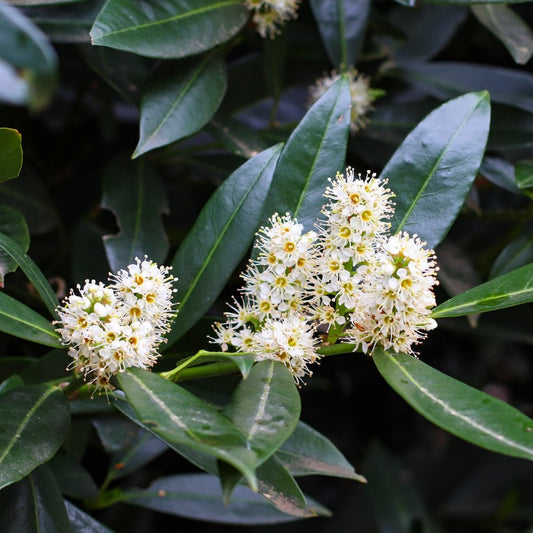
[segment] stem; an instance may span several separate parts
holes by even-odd
[[[185,381],[232,374],[238,372],[238,369],[234,363],[214,363],[207,365],[201,366],[184,370],[178,375],[173,378],[173,382],[181,381]]]
[[[324,346],[317,350],[320,355],[327,356],[352,353],[358,349],[358,344],[350,344],[346,343],[344,344],[339,344]]]

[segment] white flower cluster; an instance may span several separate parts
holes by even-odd
[[[372,104],[377,97],[382,95],[383,91],[376,89],[371,89],[369,82],[369,78],[358,72],[355,68],[351,67],[346,72],[349,80],[350,98],[350,131],[353,133],[365,128],[369,123],[368,114],[373,108]],[[311,105],[319,99],[341,76],[335,69],[329,74],[319,79],[309,88],[309,96]]]
[[[401,233],[389,236],[390,222],[394,210],[392,200],[393,194],[375,174],[357,175],[349,167],[344,175],[339,172],[324,194],[328,201],[322,210],[325,218],[316,232],[312,231],[302,234],[303,227],[289,216],[272,215],[269,226],[259,230],[257,246],[259,252],[256,260],[251,260],[246,271],[242,276],[245,281],[242,303],[235,302],[232,311],[226,313],[227,322],[215,324],[215,336],[211,339],[226,351],[231,347],[239,352],[256,352],[256,360],[278,359],[289,368],[297,381],[312,373],[307,366],[319,358],[317,345],[343,341],[356,344],[367,354],[378,344],[394,351],[414,354],[413,348],[436,323],[431,317],[431,310],[436,304],[432,288],[437,284],[434,252],[425,248],[419,237]]]
[[[172,302],[174,276],[169,274],[170,267],[159,266],[146,258],[142,261],[137,258],[135,262],[111,277],[109,285],[87,280],[83,286],[78,285],[78,295],[72,291],[57,310],[60,320],[58,329],[64,345],[69,346],[69,354],[74,360],[69,366],[100,389],[112,390],[111,377],[129,367],[150,368],[159,356],[157,349],[164,340],[164,335],[170,328],[170,321],[173,317]]]
[[[300,0],[244,0],[245,6],[253,13],[252,20],[255,25],[258,32],[263,38],[273,38],[280,33],[280,27],[288,21],[297,17],[297,11],[299,6]]]

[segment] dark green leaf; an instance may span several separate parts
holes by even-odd
[[[390,188],[396,193],[395,203],[396,207],[392,227],[395,232],[402,230],[419,236],[432,248],[441,241],[456,218],[476,176],[483,157],[489,129],[490,109],[488,92],[466,94],[444,104],[429,114],[407,137],[383,170],[382,177],[388,179]]]
[[[522,160],[517,163],[515,168],[516,180],[517,185],[520,189],[524,189],[533,188],[533,160]]]
[[[181,387],[145,370],[131,369],[118,376],[119,382],[129,401],[137,413],[141,421],[151,426],[153,432],[169,444],[174,442],[188,446],[196,450],[207,453],[227,462],[239,470],[245,477],[252,487],[256,487],[255,470],[256,454],[247,448],[247,443],[241,432],[215,409]]]
[[[5,61],[0,64],[0,100],[11,104],[28,105],[33,110],[38,111],[47,106],[55,89],[56,79],[57,59],[54,51],[50,44],[38,28],[17,9],[3,2],[0,5],[0,57]]]
[[[533,262],[533,234],[531,225],[525,227],[525,230],[519,236],[509,242],[497,257],[490,272],[489,279],[495,278],[523,266]]]
[[[280,157],[264,211],[265,220],[276,212],[283,214],[289,211],[308,230],[312,228],[321,211],[323,204],[323,192],[328,184],[327,177],[334,177],[337,171],[343,171],[349,130],[350,110],[350,96],[348,80],[344,75],[313,105],[292,133]]]
[[[98,496],[98,488],[89,473],[79,461],[69,455],[58,453],[48,463],[60,487],[62,494],[78,499],[93,498]]]
[[[413,64],[403,66],[395,71],[396,75],[416,85],[432,96],[442,99],[448,99],[469,91],[488,91],[493,102],[501,103],[531,112],[533,112],[533,75],[523,71],[475,64],[447,62],[441,62]]]
[[[495,157],[485,157],[480,168],[480,173],[488,180],[514,194],[520,194],[520,191],[516,184],[515,173],[515,168],[511,163],[503,159]]]
[[[0,286],[4,287],[4,279],[6,274],[15,271],[18,266],[18,262],[11,254],[6,251],[2,245],[2,238],[8,238],[20,251],[23,255],[28,250],[30,239],[27,225],[21,213],[17,210],[5,204],[0,204]]]
[[[331,63],[337,68],[356,64],[366,31],[370,9],[370,0],[341,0],[334,2],[330,0],[311,0],[311,6]]]
[[[272,177],[281,149],[279,145],[258,154],[235,171],[217,190],[206,204],[188,235],[181,245],[172,262],[173,269],[179,278],[176,284],[180,303],[179,312],[168,338],[168,345],[172,344],[198,321],[209,308],[220,293],[232,273],[248,250],[261,219],[262,209],[268,193]]]
[[[14,374],[0,383],[0,395],[5,393],[10,390],[16,387],[23,386],[24,382],[20,375]]]
[[[113,531],[102,524],[98,522],[89,515],[85,513],[71,503],[65,500],[65,506],[70,523],[71,533],[113,533]]]
[[[348,478],[362,482],[366,481],[364,477],[356,473],[353,467],[331,441],[309,426],[300,421],[292,434],[281,446],[275,454],[294,476],[311,475],[324,475]]]
[[[118,235],[104,236],[104,243],[110,266],[115,272],[134,262],[136,257],[143,258],[146,254],[153,262],[160,263],[164,260],[168,250],[168,240],[160,218],[162,213],[166,213],[168,209],[165,192],[154,170],[145,161],[133,162],[128,160],[124,157],[118,157],[109,167],[106,171],[103,182],[103,192],[102,207],[110,210],[115,214],[120,231]]]
[[[8,128],[0,128],[0,183],[18,176],[22,167],[22,163],[23,155],[21,143],[21,134],[16,130]]]
[[[127,448],[136,437],[140,431],[137,425],[133,423],[129,420],[112,413],[93,417],[91,421],[105,450],[109,453],[118,451]]]
[[[522,304],[533,301],[533,262],[505,274],[456,296],[450,299],[434,308],[432,315],[435,318],[462,316],[469,314],[486,312]]]
[[[140,55],[161,58],[179,58],[197,54],[210,49],[234,36],[242,27],[248,19],[248,12],[240,0],[139,0],[133,3],[128,0],[108,0],[92,27],[91,36],[93,44],[130,51]]]
[[[516,63],[521,64],[526,64],[533,54],[533,33],[527,24],[522,18],[506,5],[492,5],[472,5],[470,8],[479,21],[491,31],[504,45],[508,50]]]
[[[205,474],[189,474],[185,475],[171,476],[157,479],[147,490],[134,490],[124,491],[121,498],[124,502],[179,516],[211,522],[243,525],[248,524],[252,525],[273,524],[295,520],[297,517],[283,513],[271,505],[266,499],[243,486],[236,487],[229,505],[224,505],[219,481],[217,477]]]
[[[34,469],[54,456],[65,437],[69,425],[70,411],[65,397],[58,389],[43,385],[31,385],[13,389],[0,396],[0,489],[20,480],[27,475]]]
[[[34,362],[30,364],[21,372],[21,376],[26,384],[37,384],[49,381],[64,379],[66,382],[70,376],[66,367],[73,359],[68,356],[66,348],[52,350]]]
[[[16,5],[14,6],[24,7],[40,5],[54,5],[63,4],[89,2],[89,0],[9,0],[11,4]]]
[[[404,354],[391,355],[376,347],[373,353],[373,359],[380,373],[394,390],[407,401],[410,405],[427,419],[453,434],[474,444],[502,454],[533,460],[533,421],[516,409],[496,398],[475,389],[436,370],[414,357]]]
[[[299,394],[290,371],[282,363],[268,360],[257,363],[252,369],[248,377],[240,382],[236,389],[228,406],[223,409],[223,414],[231,420],[245,435],[252,448],[257,454],[258,464],[262,463],[275,452],[294,430],[298,421],[301,407]]]
[[[199,131],[212,117],[222,101],[226,88],[226,72],[223,60],[218,56],[207,55],[202,60],[186,66],[173,65],[159,69],[144,90],[141,103],[140,138],[132,157],[137,157],[149,151],[169,144]]]
[[[421,496],[415,485],[409,472],[404,470],[384,448],[376,443],[372,443],[367,454],[365,464],[369,482],[368,492],[374,515],[379,526],[379,530],[385,532],[409,532],[419,527],[426,532],[436,531],[428,522],[429,518]]]
[[[3,533],[71,533],[69,521],[59,487],[52,473],[47,465],[42,465],[22,480],[0,492],[0,528]]]
[[[59,337],[51,323],[30,308],[4,293],[0,291],[0,331],[37,343],[56,348],[62,346]]]
[[[474,4],[499,4],[503,3],[510,4],[523,3],[529,0],[512,0],[505,2],[501,0],[437,0],[423,0],[423,4],[442,4],[461,5],[465,5],[470,6]],[[401,2],[411,6],[418,5],[415,0],[407,0]]]
[[[24,239],[14,239],[3,233],[0,233],[0,249],[2,256],[9,256],[15,263],[19,265],[24,272],[35,289],[41,297],[47,308],[54,318],[57,316],[55,310],[58,304],[57,299],[46,278],[37,266],[25,252],[29,248],[24,243]],[[0,226],[0,230],[5,230],[5,227]]]

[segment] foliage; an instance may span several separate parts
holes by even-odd
[[[295,2],[281,15],[265,1],[258,10],[241,0],[0,0],[0,412],[0,530],[5,531],[155,531],[183,525],[195,532],[196,520],[249,527],[304,519],[309,531],[351,530],[408,531],[524,531],[533,524],[531,475],[533,454],[531,330],[533,291],[533,161],[533,77],[527,68],[533,54],[533,34],[526,21],[532,6],[522,2],[429,1],[419,4],[355,0]],[[259,230],[274,213],[290,213],[309,232],[321,218],[328,182],[349,165],[362,172],[369,168],[388,181],[396,208],[390,231],[416,234],[437,252],[440,285],[432,315],[439,325],[418,348],[419,357],[382,350],[340,343],[320,346],[321,363],[299,388],[285,364],[246,353],[218,352],[208,340],[240,283],[238,278]],[[98,282],[146,256],[159,264],[172,265],[176,290],[173,319],[155,367],[119,369],[112,388],[83,383],[57,333],[57,303],[86,279]],[[373,111],[352,129],[355,67],[370,81]],[[335,70],[322,97],[312,102],[308,91],[317,78]],[[260,27],[262,14],[278,17],[272,27]]]

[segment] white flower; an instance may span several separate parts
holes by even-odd
[[[245,0],[244,3],[247,8],[253,12],[252,20],[255,25],[258,32],[263,38],[273,38],[281,32],[280,27],[288,21],[297,17],[297,11],[299,6],[300,0]]]
[[[113,375],[130,367],[150,368],[158,357],[157,347],[165,340],[163,336],[170,328],[170,321],[175,314],[172,309],[173,279],[168,267],[158,266],[145,258],[112,276],[112,282],[109,286],[87,280],[83,286],[77,285],[78,295],[72,291],[57,310],[60,319],[58,331],[64,345],[69,346],[69,354],[73,360],[70,366],[100,389],[109,390],[113,388],[110,381]]]
[[[350,129],[353,134],[368,125],[369,120],[367,115],[373,108],[372,103],[382,91],[370,89],[369,78],[359,73],[354,67],[350,67],[346,73],[348,76],[351,102],[350,115]],[[332,70],[330,75],[326,75],[316,81],[314,85],[310,87],[309,93],[311,104],[317,101],[342,75],[335,70]]]

